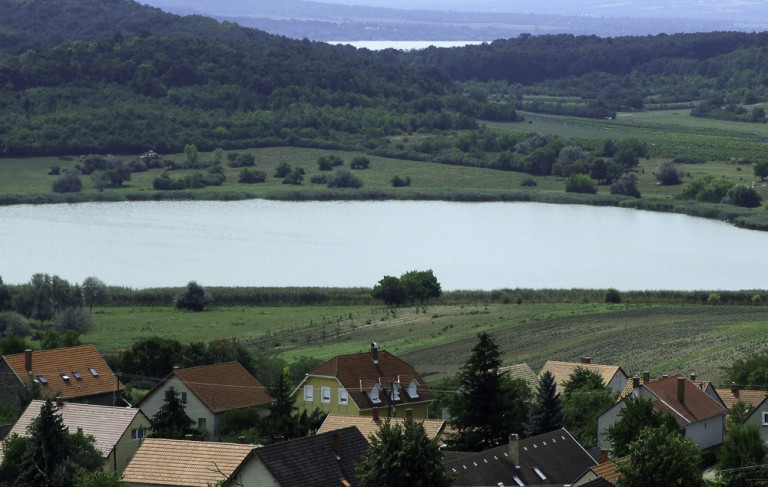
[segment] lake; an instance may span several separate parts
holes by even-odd
[[[382,40],[366,40],[364,41],[327,41],[327,43],[334,45],[350,45],[359,49],[363,48],[371,50],[384,50],[390,48],[400,50],[414,50],[425,49],[433,46],[439,48],[462,47],[468,45],[482,44],[484,42],[492,42],[490,41],[422,41],[418,40],[404,41]]]
[[[520,288],[592,288],[692,290],[766,289],[767,266],[763,254],[768,244],[768,233],[739,229],[725,223],[686,216],[616,208],[532,203],[474,203],[393,201],[375,202],[285,202],[251,200],[232,202],[166,202],[84,203],[72,205],[24,205],[0,207],[0,275],[6,283],[27,283],[34,273],[43,272],[81,283],[87,276],[96,276],[108,284],[138,288],[183,285],[194,279],[204,286],[276,286],[371,287],[386,275],[399,276],[408,270],[433,270],[444,290]]]

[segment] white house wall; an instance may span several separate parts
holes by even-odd
[[[618,421],[620,412],[625,406],[623,401],[615,404],[598,417],[598,447],[602,450],[611,450],[611,445],[606,436],[606,431],[608,427]]]
[[[725,415],[710,418],[705,420],[690,424],[684,427],[685,432],[685,436],[698,445],[701,450],[721,444],[723,440],[723,435],[725,423]]]
[[[182,393],[186,393],[187,402],[184,404],[186,413],[197,425],[200,418],[204,418],[206,423],[206,429],[210,434],[215,436],[218,432],[216,422],[214,416],[208,409],[182,381],[174,376],[164,382],[162,386],[156,390],[152,395],[141,402],[140,408],[149,418],[153,417],[164,403],[165,391],[171,387],[175,389],[181,399]]]

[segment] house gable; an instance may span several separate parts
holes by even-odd
[[[624,389],[628,380],[628,377],[621,367],[613,365],[607,365],[593,364],[589,358],[584,358],[581,362],[577,363],[573,362],[547,361],[541,370],[538,377],[541,377],[545,372],[549,372],[554,376],[557,387],[557,392],[563,393],[562,384],[568,380],[570,375],[574,373],[576,369],[580,367],[599,374],[603,380],[604,384],[610,387],[614,390],[620,392]]]

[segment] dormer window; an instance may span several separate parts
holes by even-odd
[[[370,399],[372,403],[376,404],[380,404],[381,403],[380,394],[381,390],[382,390],[380,385],[376,384],[372,387],[372,388],[370,392],[368,394]]]
[[[393,401],[398,401],[400,400],[399,391],[400,389],[399,382],[393,382],[392,385],[392,395]]]
[[[419,398],[418,391],[419,382],[414,378],[410,383],[408,386],[408,390],[407,390],[409,398]]]

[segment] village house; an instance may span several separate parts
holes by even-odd
[[[701,450],[723,443],[726,410],[724,406],[708,394],[698,385],[682,375],[675,375],[639,385],[632,393],[634,397],[650,399],[655,410],[661,413],[670,413],[674,418],[686,436],[698,445]],[[598,447],[602,450],[609,450],[611,445],[606,435],[607,428],[619,420],[619,414],[625,405],[625,397],[612,406],[598,417]]]
[[[754,423],[758,425],[760,429],[760,435],[764,442],[768,444],[768,397],[765,397],[764,392],[760,391],[764,396],[762,400],[748,410],[750,411],[745,419],[744,418],[743,424]],[[740,391],[740,393],[747,392],[745,391]]]
[[[554,377],[558,393],[563,393],[563,388],[562,384],[567,381],[577,368],[582,368],[597,373],[602,377],[604,384],[610,387],[617,392],[621,392],[624,388],[628,381],[628,376],[620,366],[610,365],[593,364],[590,357],[582,357],[578,363],[574,362],[566,362],[549,360],[543,366],[538,376],[540,378],[544,373],[550,372]]]
[[[71,434],[82,428],[83,433],[94,437],[96,449],[101,452],[104,461],[102,468],[106,471],[122,472],[135,454],[144,439],[145,433],[149,431],[150,425],[148,418],[137,408],[105,406],[88,404],[58,402],[57,412]],[[41,408],[46,401],[33,400],[24,411],[11,430],[10,435],[28,436],[28,426],[39,416]]]
[[[91,344],[50,350],[27,350],[22,353],[1,356],[0,362],[0,402],[8,403],[20,406],[20,394],[25,387],[33,387],[39,390],[41,397],[56,397],[68,402],[85,402],[92,404],[115,406],[129,405],[122,397],[123,386],[109,367]]]
[[[135,404],[151,419],[164,404],[166,390],[173,387],[184,405],[186,414],[196,422],[197,428],[208,432],[214,438],[218,438],[220,417],[227,411],[246,408],[256,408],[261,416],[269,413],[268,407],[274,402],[274,398],[270,396],[265,387],[256,379],[238,361],[218,364],[180,369],[175,369],[164,378]]]
[[[587,469],[596,465],[595,461],[589,454],[570,434],[564,427],[551,432],[521,440],[514,434],[510,436],[509,444],[479,452],[445,452],[444,465],[447,471],[455,473],[458,477],[455,487],[487,486],[570,485]]]
[[[202,487],[215,486],[226,487],[268,485],[256,482],[255,465],[252,461],[254,449],[258,446],[246,444],[146,438],[123,473],[123,481],[128,483],[131,487]]]
[[[292,393],[296,406],[301,410],[313,411],[316,407],[327,413],[346,415],[372,416],[377,413],[380,417],[394,416],[405,416],[405,410],[410,409],[413,418],[427,419],[429,404],[436,399],[423,380],[411,365],[386,351],[380,351],[376,343],[372,344],[369,352],[337,356],[309,372]]]
[[[521,379],[525,381],[534,392],[538,384],[538,377],[527,363],[521,363],[501,367],[498,369],[500,374],[505,374],[514,379]]]

